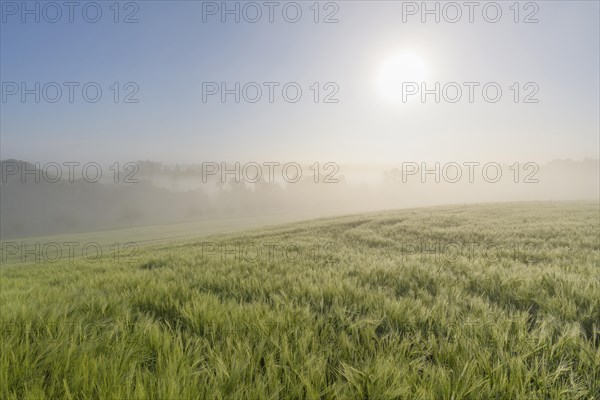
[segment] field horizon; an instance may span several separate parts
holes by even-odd
[[[326,1],[129,1],[70,2],[0,1],[0,400],[600,400],[600,1],[512,1],[486,2],[358,0]]]
[[[449,208],[521,205],[553,205],[568,204],[575,205],[594,204],[594,200],[586,199],[574,200],[529,200],[497,201],[470,203],[465,202],[377,209],[366,211],[357,211],[333,213],[329,212],[277,213],[245,217],[234,216],[230,217],[211,217],[189,221],[173,222],[157,224],[146,224],[132,227],[94,230],[88,230],[64,234],[12,237],[0,241],[1,242],[18,242],[26,245],[38,243],[43,244],[58,240],[67,241],[78,239],[84,239],[88,241],[110,242],[119,239],[129,238],[136,243],[144,245],[162,244],[176,241],[182,238],[189,241],[214,235],[272,228],[292,224],[304,223],[333,220],[341,218],[355,217],[406,211],[449,209]]]

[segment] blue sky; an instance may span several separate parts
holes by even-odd
[[[0,31],[0,74],[2,83],[97,82],[104,91],[99,103],[87,103],[77,95],[74,103],[22,102],[14,95],[1,104],[1,157],[43,161],[92,160],[102,162],[150,159],[171,163],[192,163],[210,160],[275,160],[398,163],[408,160],[442,160],[546,161],[557,158],[599,157],[599,3],[595,1],[538,1],[537,24],[513,23],[512,2],[500,2],[504,14],[497,24],[488,23],[476,11],[474,23],[421,22],[418,15],[402,21],[402,2],[378,1],[336,1],[338,23],[313,23],[313,2],[298,2],[304,14],[298,23],[287,23],[276,10],[274,24],[263,18],[257,23],[222,21],[211,15],[205,24],[202,19],[203,1],[137,1],[139,23],[113,23],[112,2],[97,2],[104,12],[98,23],[87,23],[76,10],[74,24],[64,16],[57,23],[21,21],[19,16],[7,12],[5,0]],[[409,54],[425,66],[427,82],[498,82],[503,90],[502,101],[492,104],[479,99],[472,103],[392,102],[379,89],[382,65],[399,54]],[[276,95],[276,102],[241,103],[202,102],[202,82],[297,82],[304,90],[300,102],[291,105]],[[513,103],[509,87],[514,83],[535,82],[539,87],[538,104]],[[109,88],[113,82],[135,82],[139,88],[137,104],[114,103]],[[315,82],[334,82],[339,86],[338,103],[313,103],[309,87]],[[120,19],[134,8],[120,9]],[[336,8],[321,9],[320,18]],[[530,11],[521,9],[520,19]],[[407,71],[400,66],[398,76]]]

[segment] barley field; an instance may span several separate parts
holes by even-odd
[[[600,399],[600,211],[598,203],[572,202],[566,203],[534,202],[409,209],[316,220],[144,246],[132,257],[117,260],[110,253],[97,260],[74,259],[63,262],[5,263],[0,270],[2,342],[0,356],[0,399]]]

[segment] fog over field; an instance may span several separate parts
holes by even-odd
[[[180,3],[159,2],[63,5],[32,2],[2,2],[2,88],[0,132],[2,237],[7,239],[224,218],[281,214],[309,217],[429,205],[516,201],[598,200],[599,193],[599,74],[597,2],[448,3],[390,2],[235,2],[231,3],[195,1]]]
[[[68,163],[34,164],[13,160],[2,161],[3,178],[0,207],[3,217],[1,232],[4,239],[70,233],[227,218],[239,218],[281,215],[282,220],[338,215],[376,210],[448,204],[469,204],[489,202],[594,200],[598,198],[600,180],[598,160],[587,159],[582,161],[557,160],[541,165],[534,163],[506,165],[495,162],[406,162],[398,166],[341,165],[334,163],[303,165],[294,162],[204,163],[193,165],[168,166],[149,161],[126,164],[121,170],[111,166],[76,166]],[[96,171],[105,171],[104,176],[99,177]]]

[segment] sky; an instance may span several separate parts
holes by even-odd
[[[46,2],[3,2],[0,29],[0,79],[2,83],[0,157],[42,162],[75,160],[101,162],[151,160],[172,164],[191,164],[206,161],[260,161],[281,160],[376,164],[423,160],[447,161],[488,160],[501,162],[599,158],[600,62],[599,1],[559,1],[478,3],[469,22],[469,9],[459,2],[461,17],[445,3],[427,2],[429,8],[439,7],[440,22],[432,15],[421,15],[421,2],[368,1],[276,2],[270,23],[268,2],[203,2],[198,1],[78,2],[70,23],[68,9],[59,2],[61,16]],[[431,91],[439,81],[441,102],[435,103],[435,95],[406,95],[402,82],[424,82]],[[212,82],[232,89],[240,81],[240,103],[234,102],[235,95],[205,94]],[[101,89],[103,95],[97,102],[85,101],[81,88],[88,83]],[[491,101],[498,86],[503,93],[497,102],[486,101],[481,87],[493,82],[487,94]],[[21,98],[22,84],[31,89],[39,84],[40,103],[32,93]],[[293,99],[296,86],[303,91],[297,102],[286,101],[282,89],[288,82],[288,99]],[[251,81],[245,98],[253,101],[258,85],[263,94],[256,103],[245,100],[241,88]],[[220,15],[222,7],[239,8],[239,23],[233,14]],[[473,102],[469,102],[466,82],[473,82]],[[55,86],[62,86],[62,96],[53,104]],[[70,103],[66,82],[76,82]],[[456,88],[463,90],[461,99],[452,104]],[[265,82],[274,82],[272,103]],[[40,14],[21,14],[24,8],[35,10],[36,3]],[[263,15],[254,23],[247,21],[256,17],[257,5]],[[497,7],[501,10],[498,22],[492,23]],[[298,8],[302,13],[293,24]]]

